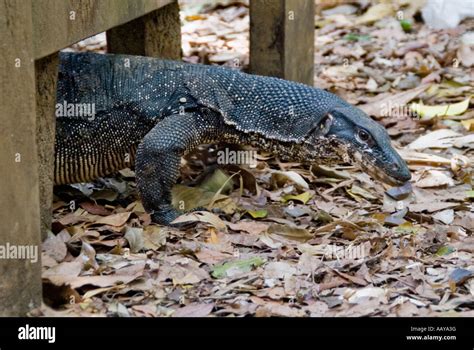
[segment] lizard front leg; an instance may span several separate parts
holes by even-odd
[[[171,205],[171,189],[179,177],[180,161],[181,157],[196,148],[199,144],[213,142],[218,138],[220,119],[216,116],[204,116],[199,113],[187,113],[180,115],[172,115],[159,122],[144,138],[138,147],[136,159],[136,176],[138,188],[145,210],[150,213],[153,221],[161,224],[168,225],[182,213]]]

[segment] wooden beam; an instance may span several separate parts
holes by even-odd
[[[53,190],[54,180],[54,152],[55,130],[55,115],[56,93],[59,57],[56,53],[41,59],[35,62],[36,87],[37,141],[39,161],[39,176],[40,206],[41,227],[42,239],[46,238],[47,232],[51,227]]]
[[[38,175],[38,156],[36,144],[35,81],[35,68],[33,59],[31,1],[4,0],[0,2],[0,33],[2,33],[2,49],[0,53],[0,83],[1,87],[0,102],[0,176],[2,183],[0,187],[0,220],[2,227],[0,234],[0,316],[21,316],[41,304],[41,259]],[[15,255],[21,251],[25,254],[22,256]]]
[[[99,0],[36,0],[32,2],[33,12],[33,29],[34,57],[37,59],[45,57],[83,39],[107,30],[113,27],[123,24],[160,8],[172,2],[174,0]]]
[[[181,29],[179,13],[179,7],[177,2],[173,2],[144,16],[117,27],[115,27],[107,31],[107,38],[108,52],[119,54],[126,54],[147,56],[178,60],[181,59]]]
[[[314,19],[315,11],[314,0],[274,0],[270,1],[258,0],[250,0],[250,69],[252,73],[257,74],[277,77],[312,85],[314,80]]]

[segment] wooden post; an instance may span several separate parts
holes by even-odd
[[[47,231],[51,229],[52,207],[51,209],[54,179],[54,152],[55,130],[55,113],[56,93],[59,57],[56,53],[41,59],[35,61],[36,89],[37,139],[39,162],[39,172],[40,210],[42,239],[46,239]]]
[[[312,86],[314,81],[314,19],[315,11],[314,0],[250,0],[250,69],[252,73],[261,75],[274,76],[307,84]]]
[[[106,32],[108,49],[109,53],[138,55],[165,58],[177,60],[181,59],[181,29],[179,15],[179,8],[177,2],[173,2],[140,18],[136,19],[117,27],[111,29]]]
[[[0,103],[0,176],[2,183],[0,187],[0,220],[2,227],[0,234],[0,316],[21,316],[41,304],[41,259],[38,172],[38,156],[36,143],[35,82],[35,72],[32,37],[31,1],[4,0],[0,2],[0,32],[2,36],[2,50],[0,54],[0,82],[1,86]]]

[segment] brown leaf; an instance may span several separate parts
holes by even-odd
[[[420,94],[426,90],[430,85],[426,84],[427,85],[421,85],[413,89],[402,92],[396,94],[392,94],[388,93],[377,96],[377,99],[367,104],[357,106],[369,115],[378,116],[387,116],[392,115],[394,108],[400,108],[406,106],[406,104],[415,98]]]
[[[295,308],[285,304],[281,304],[276,302],[266,302],[264,305],[257,308],[255,315],[257,317],[270,317],[274,316],[287,317],[301,317],[307,315],[303,310]]]
[[[196,257],[202,262],[211,265],[217,264],[225,260],[233,258],[233,255],[231,254],[217,251],[206,248],[203,247],[195,253]]]
[[[91,214],[96,215],[106,216],[111,214],[111,211],[107,209],[103,206],[92,202],[83,202],[79,203],[80,207],[84,209]]]
[[[124,268],[117,270],[115,274],[109,275],[87,276],[82,276],[74,277],[73,275],[61,274],[51,275],[47,277],[50,281],[56,285],[68,284],[74,289],[87,285],[93,285],[99,287],[109,287],[118,284],[127,284],[139,277],[143,276],[145,262],[137,264],[134,264]]]
[[[230,229],[236,231],[244,231],[253,234],[260,234],[267,231],[269,227],[269,225],[265,223],[261,222],[244,220],[242,220],[235,223],[229,223],[227,224]]]
[[[131,212],[122,212],[124,213],[119,213],[100,218],[99,220],[95,221],[95,224],[101,224],[119,227],[119,226],[123,226],[128,220],[131,214]]]
[[[227,231],[227,227],[225,223],[216,215],[212,213],[205,211],[194,211],[180,216],[172,222],[174,224],[190,222],[201,222],[209,224],[219,230]]]
[[[55,260],[55,261],[60,262],[66,257],[67,253],[67,248],[65,243],[60,237],[53,235],[51,235],[43,242],[42,247],[43,252],[44,252]]]
[[[174,312],[172,316],[175,317],[205,317],[209,315],[212,311],[214,307],[214,304],[210,303],[209,304],[205,303],[193,303],[195,304],[190,304],[178,309]]]

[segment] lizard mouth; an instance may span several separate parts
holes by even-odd
[[[402,185],[407,181],[403,181],[389,175],[378,168],[371,163],[366,162],[366,163],[362,162],[358,164],[362,169],[364,171],[375,179],[385,183],[392,186],[400,186]]]
[[[361,153],[355,151],[353,155],[354,157],[354,161],[362,170],[375,179],[392,186],[400,186],[406,183],[406,180],[401,180],[389,174],[379,167],[373,164],[368,157],[364,157]]]

